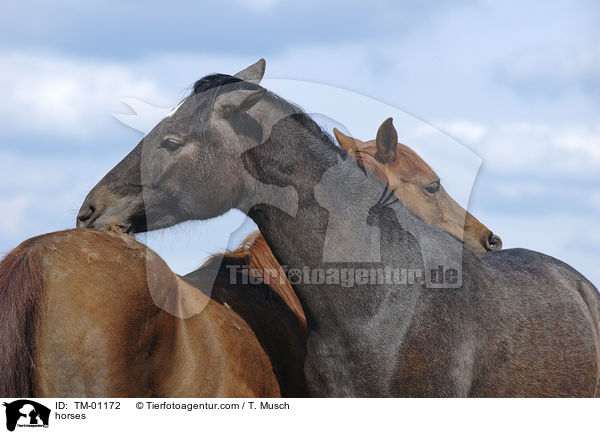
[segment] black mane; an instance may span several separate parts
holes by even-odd
[[[236,77],[227,74],[215,73],[214,74],[210,74],[196,81],[193,86],[192,95],[196,95],[211,89],[223,86],[242,82],[250,87],[255,86],[256,88],[260,87],[252,83],[246,82]]]

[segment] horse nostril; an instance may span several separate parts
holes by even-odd
[[[491,232],[486,242],[486,246],[488,250],[493,250],[491,251],[500,250],[502,247],[502,241],[500,237],[492,233]]]
[[[96,209],[93,205],[89,205],[87,209],[82,209],[79,213],[77,217],[77,220],[82,223],[83,223],[89,220],[94,214],[96,210]]]

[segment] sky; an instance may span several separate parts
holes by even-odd
[[[164,108],[174,107],[189,91],[191,83],[210,72],[234,73],[264,56],[267,62],[266,86],[307,109],[325,128],[340,127],[364,140],[373,139],[381,121],[393,114],[400,141],[414,148],[437,171],[448,191],[486,226],[502,237],[505,248],[523,247],[547,253],[570,264],[600,287],[600,31],[597,25],[600,4],[590,1],[541,2],[527,1],[405,1],[401,2],[226,0],[217,3],[58,1],[50,3],[22,1],[5,5],[0,22],[0,253],[6,253],[29,237],[74,226],[76,213],[89,189],[139,142],[143,134],[117,120],[113,115],[134,113],[121,99],[133,99]],[[253,227],[240,213],[232,212],[214,221],[187,223],[139,237],[160,253],[175,271],[185,273],[202,264],[208,255],[233,246]]]

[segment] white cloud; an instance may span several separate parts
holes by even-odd
[[[236,0],[236,3],[257,11],[262,12],[273,8],[283,2],[280,0]]]
[[[570,46],[566,44],[560,46],[544,44],[540,46],[523,49],[498,68],[498,77],[524,95],[535,95],[555,97],[569,90],[577,90],[597,94],[600,90],[600,44]]]
[[[556,132],[553,143],[556,148],[580,155],[587,160],[588,159],[595,163],[600,162],[600,124],[589,126],[574,126],[563,128]]]
[[[459,120],[454,122],[444,122],[434,123],[466,145],[483,158],[485,170],[501,173],[555,177],[560,176],[577,176],[596,175],[600,169],[600,124],[551,125],[522,122],[486,126],[486,125]]]
[[[486,135],[488,128],[484,125],[479,123],[466,121],[458,121],[456,122],[436,124],[442,130],[461,141],[468,143],[478,142],[480,140]]]
[[[164,100],[156,83],[138,72],[134,73],[130,66],[121,63],[77,59],[28,53],[7,53],[0,55],[0,88],[4,89],[0,105],[0,111],[4,128],[56,133],[77,138],[86,137],[104,127],[110,119],[110,113],[118,107],[118,99],[129,96],[159,100]]]

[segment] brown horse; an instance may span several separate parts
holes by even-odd
[[[307,394],[303,371],[304,362],[306,354],[306,320],[300,303],[284,272],[260,233],[256,231],[248,236],[236,250],[213,256],[200,268],[182,277],[186,281],[199,289],[216,301],[236,313],[249,325],[268,356],[278,381],[282,396],[291,397],[301,397]]]
[[[334,134],[339,144],[362,164],[373,172],[384,182],[389,183],[390,187],[409,209],[428,223],[439,227],[465,243],[465,247],[474,252],[500,250],[502,246],[501,238],[493,233],[484,225],[463,208],[448,194],[440,183],[440,179],[433,169],[410,148],[397,140],[397,133],[390,118],[381,124],[376,139],[365,142],[346,135],[334,128]],[[396,143],[396,146],[388,147],[386,143]]]
[[[158,255],[128,236],[109,231],[85,230],[71,230],[39,236],[26,241],[11,252],[0,264],[0,396],[84,396],[125,397],[131,396],[222,397],[279,396],[279,387],[268,357],[251,329],[242,318],[230,309],[214,301],[173,274]]]

